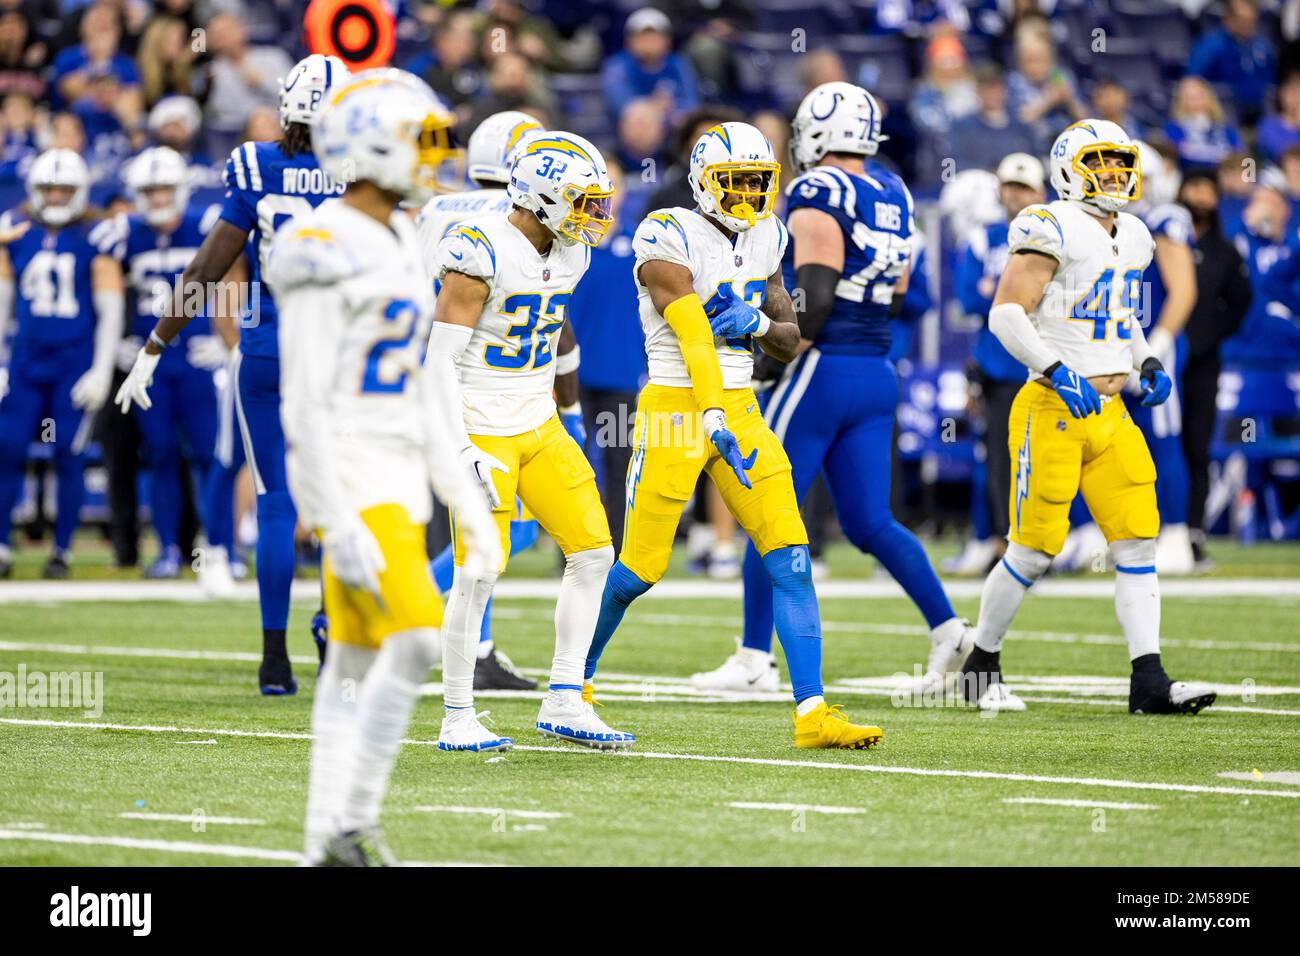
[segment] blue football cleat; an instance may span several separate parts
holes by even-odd
[[[144,571],[144,578],[154,580],[170,580],[177,579],[180,575],[180,552],[178,546],[170,546]]]

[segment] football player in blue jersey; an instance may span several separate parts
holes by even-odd
[[[815,88],[801,103],[792,126],[791,159],[800,174],[787,189],[789,240],[783,263],[786,286],[803,292],[799,352],[773,393],[764,415],[791,460],[795,493],[802,502],[817,474],[824,470],[843,531],[857,548],[876,557],[919,606],[931,630],[931,653],[924,680],[930,684],[959,669],[974,640],[968,624],[957,617],[919,541],[891,516],[889,496],[892,435],[899,396],[898,377],[890,360],[890,316],[900,310],[907,287],[913,227],[912,197],[900,178],[871,159],[880,144],[882,111],[868,91],[848,83],[834,81]],[[744,636],[742,648],[717,670],[693,676],[696,686],[712,689],[776,689],[776,664],[771,652],[774,597],[768,571],[752,545],[744,562]]]
[[[238,417],[257,494],[258,539],[256,569],[264,635],[258,685],[265,696],[297,693],[285,641],[295,557],[296,512],[285,480],[285,445],[280,416],[279,369],[275,303],[260,281],[273,233],[295,215],[309,211],[329,197],[342,194],[346,186],[321,170],[311,147],[311,124],[332,90],[345,82],[349,74],[341,59],[314,54],[296,64],[284,81],[279,112],[285,135],[277,142],[247,142],[234,149],[226,165],[226,197],[218,220],[183,273],[181,288],[187,294],[172,297],[114,400],[126,412],[132,403],[150,408],[148,389],[163,352],[193,318],[205,295],[191,296],[189,290],[209,290],[226,278],[247,248],[251,276],[249,306],[241,319],[240,342],[234,365]]]
[[[38,438],[53,445],[58,488],[54,549],[43,571],[46,578],[64,579],[70,574],[71,544],[84,495],[84,449],[93,417],[107,399],[111,387],[117,345],[123,332],[123,279],[117,261],[99,252],[89,237],[95,223],[87,214],[88,168],[72,150],[52,149],[39,156],[28,171],[26,204],[0,216],[0,233],[12,240],[0,252],[0,344],[4,343],[12,316],[14,331],[8,367],[0,367],[0,579],[13,571],[10,550],[11,514],[20,494],[29,443]]]
[[[151,514],[161,553],[145,572],[147,578],[171,579],[179,576],[182,558],[178,542],[182,503],[181,473],[182,437],[188,449],[188,461],[201,488],[212,464],[217,428],[216,393],[212,371],[224,364],[227,349],[213,333],[205,310],[177,335],[178,348],[166,350],[155,371],[150,410],[140,409],[137,415],[151,478]],[[180,155],[168,147],[152,147],[142,152],[125,170],[126,194],[137,212],[105,221],[91,234],[100,250],[121,262],[129,279],[133,332],[143,343],[173,293],[175,281],[193,258],[220,212],[219,205],[189,207],[188,168]]]

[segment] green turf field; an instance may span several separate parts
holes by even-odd
[[[721,662],[740,626],[736,599],[644,599],[633,608],[602,664],[603,717],[639,737],[634,755],[597,754],[543,740],[532,731],[536,697],[481,697],[479,706],[521,746],[506,756],[443,754],[427,744],[436,736],[441,699],[426,696],[396,770],[384,822],[395,852],[411,861],[510,864],[1063,864],[1206,865],[1293,864],[1300,856],[1300,776],[1276,780],[1270,775],[1300,772],[1300,599],[1218,595],[1165,600],[1165,660],[1173,675],[1222,684],[1219,706],[1195,718],[1131,718],[1123,705],[1128,664],[1109,598],[1030,597],[1002,655],[1008,678],[1030,704],[1029,712],[987,718],[965,708],[895,707],[882,679],[923,659],[926,646],[917,613],[902,599],[835,598],[823,601],[828,698],[886,728],[883,747],[867,752],[808,752],[792,748],[789,704],[780,698],[726,701],[699,697],[682,679]],[[0,708],[0,750],[9,773],[0,795],[0,864],[288,864],[301,843],[313,667],[307,604],[295,604],[290,634],[303,691],[296,698],[264,699],[256,695],[257,610],[253,603],[0,602],[0,673],[70,671],[103,673],[103,714],[67,708]],[[497,599],[497,639],[521,667],[539,672],[550,660],[552,605],[544,600]],[[957,600],[958,612],[973,616],[978,604]]]

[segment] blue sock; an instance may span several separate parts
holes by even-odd
[[[587,656],[584,677],[589,681],[594,677],[600,656],[622,620],[627,609],[633,600],[645,593],[652,585],[642,580],[620,561],[616,561],[611,568],[606,581],[594,634]]]
[[[429,567],[430,573],[440,594],[446,594],[452,587],[454,575],[454,548],[452,544],[448,544],[438,555],[431,560]]]
[[[294,534],[297,512],[287,491],[276,491],[257,496],[258,537],[256,551],[256,569],[263,630],[283,630],[287,627],[291,590],[296,561]]]
[[[773,605],[772,582],[764,562],[751,542],[747,547],[743,563],[743,647],[766,652],[771,652],[773,625]]]
[[[534,520],[513,520],[509,526],[511,549],[513,555],[527,550],[533,546],[537,540],[539,531],[538,523]]]
[[[773,606],[776,632],[786,658],[796,703],[810,697],[822,694],[820,613],[811,574],[811,560],[806,544],[776,549],[763,556],[763,563],[772,581]]]
[[[55,460],[57,479],[57,513],[55,523],[55,546],[61,550],[70,550],[73,536],[80,522],[80,512],[85,494],[84,472],[86,463],[83,455],[57,454]]]

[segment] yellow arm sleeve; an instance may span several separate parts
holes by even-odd
[[[723,408],[723,379],[711,328],[698,295],[691,293],[672,302],[664,309],[663,316],[677,337],[698,407],[703,412],[709,408]]]

